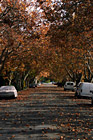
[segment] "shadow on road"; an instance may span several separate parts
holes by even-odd
[[[93,107],[93,105],[91,104],[86,104],[82,103],[84,104],[81,103],[80,104],[76,104],[80,107]]]
[[[0,100],[12,100],[16,98],[14,97],[3,97],[1,98],[0,96]]]

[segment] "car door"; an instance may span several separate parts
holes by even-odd
[[[89,96],[89,90],[90,86],[89,88],[90,85],[86,83],[83,83],[81,91],[81,95],[84,96]]]

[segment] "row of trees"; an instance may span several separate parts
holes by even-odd
[[[57,81],[61,81],[64,79],[69,79],[78,82],[83,78],[83,80],[91,82],[93,77],[93,59],[92,36],[92,0],[79,0],[75,1],[67,0],[66,1],[60,0],[44,0],[46,1],[40,0],[35,1],[17,0],[7,0],[5,1],[1,0],[0,3],[0,76],[3,77],[4,81],[9,84],[13,84],[18,88],[16,89],[21,89],[30,84],[28,83],[32,81],[42,73],[48,73],[47,75],[52,79]],[[2,80],[0,82],[1,85],[6,83],[1,82]]]
[[[52,23],[48,32],[48,34],[50,37],[50,45],[53,49],[55,47],[56,58],[55,65],[56,65],[55,69],[53,66],[52,74],[54,73],[53,71],[54,69],[55,71],[55,75],[57,72],[56,72],[58,69],[58,73],[56,76],[56,78],[62,78],[59,74],[63,75],[63,78],[67,76],[68,77],[72,80],[77,82],[78,83],[81,79],[85,81],[91,82],[93,77],[93,55],[92,36],[92,32],[93,34],[92,27],[92,6],[93,2],[90,0],[84,0],[86,1],[81,0],[73,1],[69,0],[65,1],[62,0],[58,1],[52,1],[52,2],[51,6],[47,6],[46,2],[43,2],[39,1],[39,2],[41,6],[44,11],[47,18],[50,23]]]

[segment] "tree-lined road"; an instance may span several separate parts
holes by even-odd
[[[5,100],[0,100],[0,140],[11,140],[9,139],[18,140],[72,140],[92,140],[93,138],[93,107],[91,104],[91,100],[87,99],[75,99],[74,94],[74,92],[67,91],[63,92],[63,88],[59,88],[55,86],[49,87],[44,85],[44,87],[42,86],[40,87],[27,89],[23,91],[20,91],[17,99]]]

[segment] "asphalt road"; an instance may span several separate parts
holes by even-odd
[[[0,140],[52,140],[92,140],[93,138],[93,105],[91,105],[91,100],[87,99],[75,99],[74,94],[74,92],[66,91],[64,92],[62,88],[58,88],[55,86],[45,86],[45,84],[43,88],[43,86],[40,87],[27,89],[23,91],[20,91],[17,99],[0,100]]]

